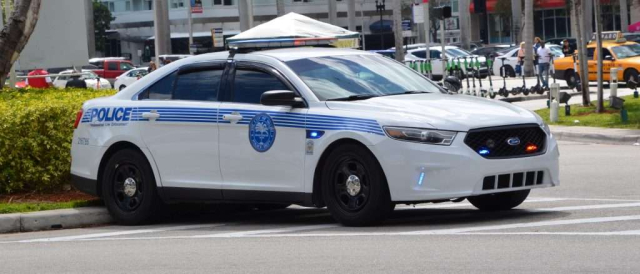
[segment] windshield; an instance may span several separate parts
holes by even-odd
[[[640,54],[640,44],[632,44],[630,45],[626,45],[614,47],[612,49],[618,59],[623,59],[631,57],[639,56]]]
[[[98,75],[91,71],[85,71],[87,70],[81,72],[84,74],[79,78],[82,79],[96,79],[100,77]]]
[[[564,56],[563,52],[562,51],[561,47],[557,46],[548,46],[549,50],[551,51],[553,55],[558,56]]]
[[[377,55],[347,55],[343,56],[320,57],[295,60],[286,63],[305,83],[321,101],[355,96],[380,96],[398,94],[410,91],[420,91],[441,93],[443,90],[416,72],[402,64],[388,58]]]
[[[452,55],[454,57],[463,57],[471,55],[470,53],[465,51],[461,49],[447,49],[445,50],[448,55]]]

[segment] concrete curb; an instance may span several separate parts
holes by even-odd
[[[499,99],[503,101],[512,103],[513,102],[518,102],[534,100],[547,99],[548,99],[548,95],[546,94],[542,94],[544,95],[534,95],[515,97],[511,97]],[[583,94],[579,92],[570,92],[569,94],[572,96],[579,95]]]
[[[633,145],[640,142],[640,135],[629,135],[625,136],[595,133],[586,133],[566,131],[551,130],[556,140],[569,141],[585,142],[589,143],[602,144],[627,145]]]
[[[74,228],[93,225],[107,224],[113,222],[113,220],[106,209],[102,207],[88,207],[84,208],[66,209],[13,214],[0,215],[0,233],[17,232],[25,232],[46,230],[68,228]]]

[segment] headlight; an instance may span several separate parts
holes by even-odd
[[[383,127],[388,136],[393,139],[407,141],[418,142],[427,144],[440,145],[444,145],[448,146],[452,143],[457,133],[458,132],[452,131],[448,131],[428,129],[411,128],[397,127]]]
[[[547,135],[551,135],[551,132],[550,128],[545,122],[541,122],[540,127],[544,130]]]

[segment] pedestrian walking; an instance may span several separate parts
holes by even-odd
[[[549,74],[548,72],[550,67],[551,53],[550,49],[545,47],[545,42],[540,39],[540,46],[537,50],[536,53],[538,57],[538,75],[537,75],[540,80],[542,84],[543,88],[547,89],[549,88],[548,83]]]
[[[518,59],[518,62],[516,66],[516,74],[519,76],[523,75],[522,74],[522,68],[524,64],[525,56],[525,47],[526,43],[525,42],[521,42],[520,44],[520,48],[517,55]]]
[[[576,50],[572,47],[567,39],[566,38],[563,42],[562,51],[565,57],[568,57],[573,55],[575,51]]]

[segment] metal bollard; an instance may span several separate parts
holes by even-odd
[[[559,105],[558,98],[559,88],[560,88],[558,83],[553,83],[550,88],[550,121],[553,123],[558,122],[558,111]]]
[[[618,79],[618,74],[619,68],[615,67],[611,68],[610,81],[610,85],[609,83],[610,91],[609,104],[610,108],[612,106],[613,98],[617,97]]]

